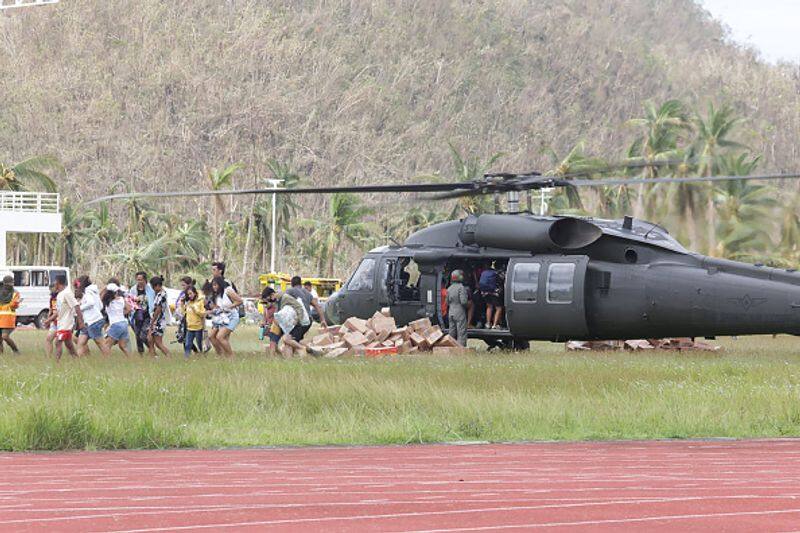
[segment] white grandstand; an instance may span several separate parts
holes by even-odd
[[[55,4],[59,2],[59,0],[0,0],[0,10],[10,9],[17,8],[39,6],[46,5]]]

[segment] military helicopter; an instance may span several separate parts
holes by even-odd
[[[136,197],[195,196],[234,194],[435,193],[434,200],[488,194],[507,194],[507,212],[477,215],[436,224],[409,235],[405,242],[382,246],[367,253],[343,287],[328,300],[325,313],[329,323],[341,323],[349,317],[367,318],[386,306],[400,325],[426,316],[439,325],[444,322],[440,293],[453,269],[461,269],[470,280],[475,272],[492,264],[502,279],[504,319],[500,329],[484,327],[468,329],[468,337],[484,340],[488,345],[527,350],[530,340],[576,340],[687,337],[783,333],[800,335],[800,274],[794,269],[780,269],[704,256],[687,250],[660,225],[628,216],[618,220],[568,216],[539,216],[520,210],[520,192],[555,187],[625,186],[661,183],[690,183],[741,180],[772,180],[799,178],[800,174],[733,176],[574,179],[574,175],[555,177],[533,173],[493,173],[469,182],[376,185],[310,188],[152,193],[136,193]],[[132,196],[128,193],[98,198],[95,202]]]

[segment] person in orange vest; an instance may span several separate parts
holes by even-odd
[[[14,280],[12,276],[8,275],[3,278],[3,282],[0,288],[0,353],[3,353],[3,344],[7,344],[15,354],[19,352],[17,345],[10,337],[16,327],[16,311],[20,304],[21,299],[19,292],[14,290]]]

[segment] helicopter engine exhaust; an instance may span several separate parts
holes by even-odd
[[[459,236],[461,241],[466,245],[476,244],[483,247],[540,252],[552,250],[575,250],[583,248],[597,241],[602,235],[602,230],[595,225],[582,219],[567,217],[550,220],[546,220],[516,215],[482,215],[468,217],[463,221]]]

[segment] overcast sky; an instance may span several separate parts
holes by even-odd
[[[729,27],[734,40],[752,45],[761,52],[764,58],[772,63],[781,60],[800,62],[800,0],[700,0],[701,4],[715,17]]]

